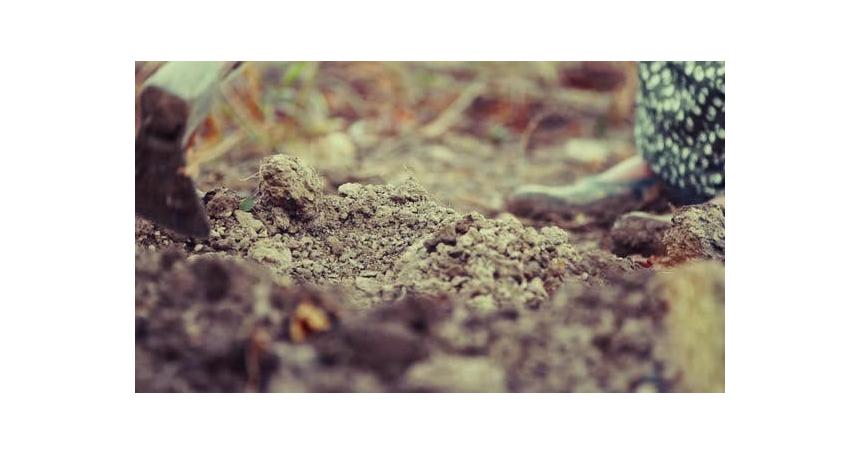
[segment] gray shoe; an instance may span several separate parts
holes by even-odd
[[[652,178],[628,182],[608,182],[593,178],[586,178],[574,184],[561,186],[525,185],[518,187],[507,200],[507,207],[510,212],[521,217],[536,218],[559,217],[571,219],[580,214],[586,215],[598,221],[610,220],[623,213],[639,209],[656,199],[659,194],[659,186],[657,180]]]

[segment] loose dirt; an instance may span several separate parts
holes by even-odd
[[[280,154],[262,160],[258,196],[249,200],[226,188],[208,192],[203,198],[213,224],[211,239],[201,242],[181,240],[138,219],[136,272],[137,390],[144,391],[682,391],[687,383],[708,383],[705,379],[684,380],[684,364],[691,354],[665,349],[667,338],[685,339],[671,313],[660,273],[642,269],[633,262],[598,249],[577,250],[564,230],[550,226],[535,229],[506,214],[492,220],[476,212],[461,214],[438,203],[411,178],[394,185],[342,184],[336,194],[325,194],[320,176],[296,158]],[[691,221],[701,229],[712,229],[711,218],[694,217],[684,210],[667,232],[681,232]],[[700,280],[718,280],[723,268],[710,265]],[[686,238],[702,238],[698,230],[690,230]]]
[[[609,278],[610,286],[592,286],[576,281],[567,283],[541,309],[511,308],[490,311],[444,295],[410,294],[365,311],[344,304],[349,297],[314,287],[279,285],[264,266],[213,252],[189,257],[176,248],[158,252],[138,250],[136,274],[136,387],[138,391],[459,391],[703,391],[722,386],[723,351],[718,339],[703,357],[697,336],[722,332],[722,319],[711,317],[721,314],[723,266],[718,262],[694,262],[663,273],[645,270]]]

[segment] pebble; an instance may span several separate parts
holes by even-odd
[[[414,365],[405,375],[407,384],[411,387],[424,390],[437,390],[451,392],[507,392],[506,376],[505,371],[487,359],[458,356],[438,355],[427,361]]]

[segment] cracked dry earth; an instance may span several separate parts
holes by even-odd
[[[441,204],[410,178],[395,185],[342,184],[335,194],[326,194],[320,176],[296,158],[282,154],[265,158],[260,167],[258,192],[252,200],[224,187],[205,194],[204,200],[213,228],[209,239],[198,241],[183,239],[138,218],[136,225],[136,391],[718,391],[723,389],[723,208],[705,205],[686,209],[653,231],[652,238],[624,242],[624,230],[616,225],[611,236],[634,254],[637,245],[672,254],[673,267],[642,269],[636,261],[601,250],[576,248],[565,231],[553,226],[535,229],[506,214],[490,219],[476,212],[461,214]]]

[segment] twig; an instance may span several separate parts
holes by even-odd
[[[258,171],[246,177],[244,177],[239,181],[248,181],[254,178],[259,176],[261,173],[259,170]]]
[[[523,155],[528,155],[528,147],[531,137],[534,132],[538,127],[542,121],[550,115],[551,112],[545,111],[540,113],[530,120],[529,123],[522,134],[520,142],[520,150]]]
[[[486,85],[482,82],[474,82],[465,88],[459,97],[444,111],[434,120],[430,123],[422,127],[420,131],[422,135],[428,138],[438,137],[444,133],[459,120],[462,115],[472,102],[484,92]]]
[[[220,85],[221,93],[225,101],[225,104],[239,122],[242,129],[248,132],[255,142],[262,143],[267,147],[269,146],[270,138],[265,125],[259,125],[247,107],[242,102],[239,98],[239,94],[233,83],[239,76],[240,71],[235,71]]]
[[[203,147],[196,149],[191,149],[187,155],[187,167],[192,175],[196,175],[200,165],[206,162],[211,161],[223,155],[233,149],[241,143],[244,138],[242,131],[237,131],[218,142],[210,146]]]

